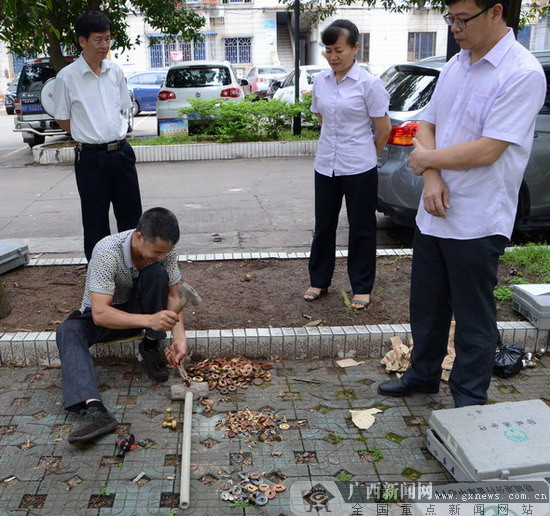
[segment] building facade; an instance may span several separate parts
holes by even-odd
[[[111,58],[120,64],[126,73],[156,69],[165,69],[178,61],[211,59],[231,61],[239,77],[244,77],[253,65],[281,65],[288,70],[294,69],[294,47],[295,49],[293,16],[276,0],[187,0],[185,5],[201,13],[205,19],[200,41],[190,42],[160,33],[148,25],[141,15],[129,15],[129,37],[132,42],[139,38],[140,44],[123,53],[112,50]],[[319,23],[310,21],[307,13],[300,17],[300,46],[301,64],[318,64],[324,61],[320,33],[335,18],[349,18],[359,27],[361,48],[358,58],[360,62],[368,63],[374,73],[379,74],[393,64],[409,62],[432,56],[445,54],[447,43],[447,27],[439,11],[418,9],[403,13],[390,13],[381,8],[345,7],[339,9],[336,15]],[[546,16],[532,25],[528,25],[519,35],[519,40],[531,50],[550,49],[550,16]],[[20,69],[22,60],[9,54],[4,44],[0,42],[0,93],[4,91],[7,83]]]

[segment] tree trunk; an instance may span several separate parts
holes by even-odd
[[[48,35],[49,56],[51,64],[56,73],[60,71],[63,67],[69,64],[64,60],[60,42],[58,38],[51,31]]]
[[[0,277],[0,319],[1,319],[8,316],[11,312],[11,306],[9,303],[6,292],[5,291],[3,283]]]

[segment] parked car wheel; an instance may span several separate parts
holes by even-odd
[[[9,115],[13,115],[15,111],[14,108],[15,107],[6,107],[6,113]]]
[[[139,104],[136,100],[133,100],[132,107],[132,114],[134,117],[138,115],[139,114],[141,110]]]

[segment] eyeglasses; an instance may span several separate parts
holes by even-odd
[[[456,28],[461,29],[461,30],[466,28],[466,23],[476,18],[493,7],[494,6],[490,6],[481,11],[475,15],[471,17],[466,19],[462,19],[456,18],[449,13],[443,16],[444,19],[447,25],[451,27],[456,24]]]
[[[110,48],[113,43],[113,39],[109,38],[96,38],[89,41],[91,41],[91,42],[95,47],[106,46]]]

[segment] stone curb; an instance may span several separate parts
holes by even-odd
[[[357,357],[381,358],[391,347],[390,338],[397,335],[406,343],[411,334],[409,324],[388,325],[331,326],[282,328],[258,328],[186,331],[189,348],[193,351],[193,358],[245,356],[249,358],[273,359],[279,357],[296,360],[330,358]],[[0,365],[53,366],[60,364],[54,332],[21,332],[0,334]],[[549,330],[538,330],[528,322],[499,322],[498,327],[503,343],[514,343],[520,345],[527,352],[534,352],[546,348],[549,340]],[[92,348],[92,355],[97,358],[115,357],[119,358],[134,359],[138,354],[139,340],[103,345],[97,345]],[[168,344],[170,336],[163,343]]]
[[[233,159],[244,159],[268,157],[293,157],[314,156],[317,145],[317,140],[305,140],[301,141],[242,142],[230,143],[214,143],[175,145],[133,146],[137,162],[153,162],[176,161]],[[48,144],[34,146],[32,150],[34,162],[45,165],[73,164],[74,160],[74,149],[69,147],[50,149]]]
[[[211,261],[236,260],[271,259],[304,259],[309,257],[309,252],[227,252],[221,253],[186,254],[178,255],[178,262]],[[29,260],[28,266],[50,266],[73,265],[84,265],[88,263],[85,257],[78,258],[58,258],[44,259],[38,258]],[[378,249],[376,253],[378,257],[389,256],[412,256],[412,249]],[[336,258],[344,258],[348,256],[348,250],[336,250]]]
[[[288,359],[307,359],[357,357],[382,357],[391,347],[390,338],[397,335],[406,343],[411,335],[410,324],[383,325],[333,326],[279,328],[216,329],[185,332],[194,358],[244,355],[250,358],[272,359],[283,356]],[[54,332],[20,332],[16,333],[0,333],[0,364],[35,365],[60,365],[59,357]],[[548,347],[550,331],[537,329],[526,321],[498,322],[498,328],[503,343],[515,343],[524,348],[526,352],[533,352]],[[309,252],[241,252],[237,253],[214,253],[178,255],[179,262],[260,259],[303,259],[309,257]],[[138,354],[139,340],[94,347],[91,354],[97,358],[113,357],[134,359]],[[83,265],[87,263],[85,258],[65,258],[43,259],[30,259],[29,266]],[[412,249],[379,249],[376,256],[412,256]],[[347,250],[337,250],[336,257],[347,257]]]

